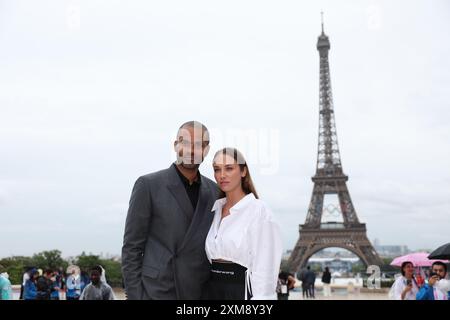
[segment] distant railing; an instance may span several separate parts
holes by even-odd
[[[358,223],[348,224],[346,227],[345,224],[341,222],[325,222],[320,224],[320,229],[353,229],[362,231],[366,231],[364,223]],[[299,228],[300,231],[305,230],[317,230],[317,225],[309,224],[303,224],[305,225],[300,225]]]
[[[333,222],[329,222],[325,223],[321,223],[320,228],[323,229],[344,229],[345,227],[343,223]]]

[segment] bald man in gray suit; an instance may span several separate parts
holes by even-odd
[[[207,128],[199,122],[191,121],[180,126],[174,146],[178,160],[167,169],[139,177],[135,184],[131,195],[125,228],[122,252],[122,271],[127,299],[139,300],[144,299],[200,299],[203,288],[209,277],[210,267],[205,251],[205,240],[213,218],[211,209],[218,195],[218,188],[214,182],[200,174],[198,169],[209,150],[209,134]]]

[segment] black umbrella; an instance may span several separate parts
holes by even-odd
[[[430,259],[450,259],[450,243],[448,243],[446,244],[441,246],[432,252],[428,257]]]

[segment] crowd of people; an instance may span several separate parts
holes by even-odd
[[[19,299],[24,300],[114,300],[115,296],[113,291],[106,281],[105,270],[99,265],[93,267],[88,271],[80,271],[78,267],[74,266],[65,272],[61,269],[47,269],[43,270],[33,267],[27,267],[23,275]],[[13,300],[13,294],[9,277],[5,269],[1,266],[0,284],[1,300]]]
[[[422,277],[415,275],[415,268],[413,263],[409,261],[404,261],[401,266],[401,276],[396,279],[389,292],[389,298],[395,300],[450,300],[450,280],[447,279],[447,266],[444,262],[437,261],[432,264],[428,277],[428,281],[424,281]]]
[[[420,269],[421,274],[412,262],[406,261],[401,266],[401,275],[397,277],[389,291],[388,295],[389,299],[396,300],[450,300],[450,281],[448,278],[447,265],[440,261],[434,262],[429,270]],[[316,275],[309,266],[305,269],[300,270],[297,274],[297,278],[301,283],[303,299],[315,299],[315,289]],[[288,300],[290,290],[294,289],[296,280],[293,275],[286,272],[280,272],[278,280],[277,290],[278,300]],[[327,266],[322,273],[321,279],[324,297],[331,297],[331,292],[330,284],[331,282],[331,273]]]

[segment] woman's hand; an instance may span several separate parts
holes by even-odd
[[[404,300],[407,293],[412,290],[412,284],[408,284],[408,286],[407,284],[401,295],[402,300]]]

